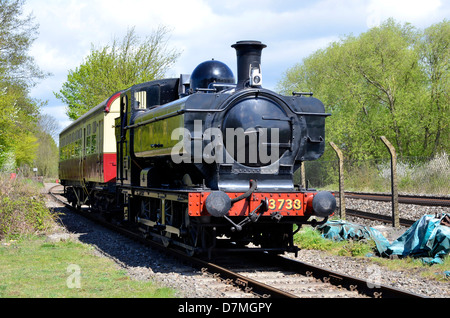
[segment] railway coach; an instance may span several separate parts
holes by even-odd
[[[115,198],[115,187],[117,168],[116,144],[114,134],[114,119],[119,116],[120,106],[120,92],[117,92],[82,116],[61,132],[60,137],[60,148],[59,175],[62,185],[64,185],[67,199],[74,207],[79,208],[84,204],[90,205],[96,209],[106,211],[111,208]]]

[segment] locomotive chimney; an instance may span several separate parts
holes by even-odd
[[[237,88],[243,88],[248,81],[251,87],[262,87],[261,60],[261,54],[263,49],[267,47],[267,45],[263,44],[259,41],[239,41],[235,44],[231,46],[236,49],[237,55],[238,83]]]

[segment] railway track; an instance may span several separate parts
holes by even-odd
[[[440,207],[445,208],[450,207],[450,197],[427,196],[405,195],[399,195],[399,203],[414,205],[418,205],[426,207]],[[346,214],[349,216],[387,223],[392,223],[392,215],[386,215],[384,214],[367,212],[359,210],[346,208]],[[391,195],[387,194],[367,193],[345,192],[345,197],[349,199],[354,199],[383,202],[390,202],[392,199]],[[409,227],[413,225],[417,220],[403,218],[399,218],[400,226]],[[339,196],[339,192],[333,192],[335,196]]]
[[[450,207],[450,197],[438,196],[428,196],[406,195],[399,195],[399,203],[410,204],[425,206],[435,206]],[[365,193],[349,192],[345,192],[345,198],[366,200],[381,201],[388,202],[392,200],[392,196],[389,194]],[[339,196],[339,192],[332,192],[337,196]]]
[[[94,216],[96,214],[76,211],[86,217],[145,245],[161,250],[170,255],[181,259],[226,285],[233,285],[252,297],[267,298],[323,298],[327,297],[364,298],[422,298],[422,296],[382,285],[376,286],[369,281],[345,275],[284,257],[252,252],[250,247],[249,253],[228,254],[224,257],[216,258],[213,262],[207,259],[187,256],[183,251],[167,248],[161,243],[145,239],[135,231],[107,222]],[[73,210],[67,203],[54,192],[53,188],[48,192],[54,198]]]
[[[214,268],[220,264],[221,270],[221,275],[225,275],[226,279],[235,279],[237,284],[241,285],[243,288],[264,298],[270,297],[275,298],[423,298],[420,295],[382,285],[377,285],[369,281],[342,274],[282,256],[274,256],[266,254],[259,254],[251,257],[240,254],[237,258],[232,258],[228,255],[215,260]],[[224,268],[231,273],[223,272]]]
[[[351,209],[346,209],[346,214],[349,216],[357,217],[372,220],[381,222],[386,223],[392,223],[392,216],[385,215],[367,212]],[[409,227],[413,225],[413,224],[417,221],[408,219],[400,218],[400,225],[402,226]]]

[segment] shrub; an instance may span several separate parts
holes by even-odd
[[[54,223],[54,217],[46,206],[45,196],[41,194],[38,186],[34,183],[27,180],[10,180],[5,176],[0,176],[0,239],[16,237],[31,234],[44,232],[52,227]]]

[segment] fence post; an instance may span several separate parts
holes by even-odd
[[[398,194],[397,171],[397,157],[395,149],[391,143],[387,140],[385,136],[380,136],[381,139],[388,149],[390,153],[391,157],[391,182],[392,204],[392,223],[393,227],[398,228],[400,227],[399,213],[398,204]]]
[[[339,197],[340,205],[339,203],[340,209],[340,218],[344,220],[345,220],[346,216],[345,196],[344,189],[344,175],[343,177],[344,169],[344,160],[342,152],[333,142],[330,142],[330,144],[335,151],[338,157],[339,161]]]
[[[301,162],[301,183],[302,187],[306,188],[306,180],[305,163],[303,162]]]

